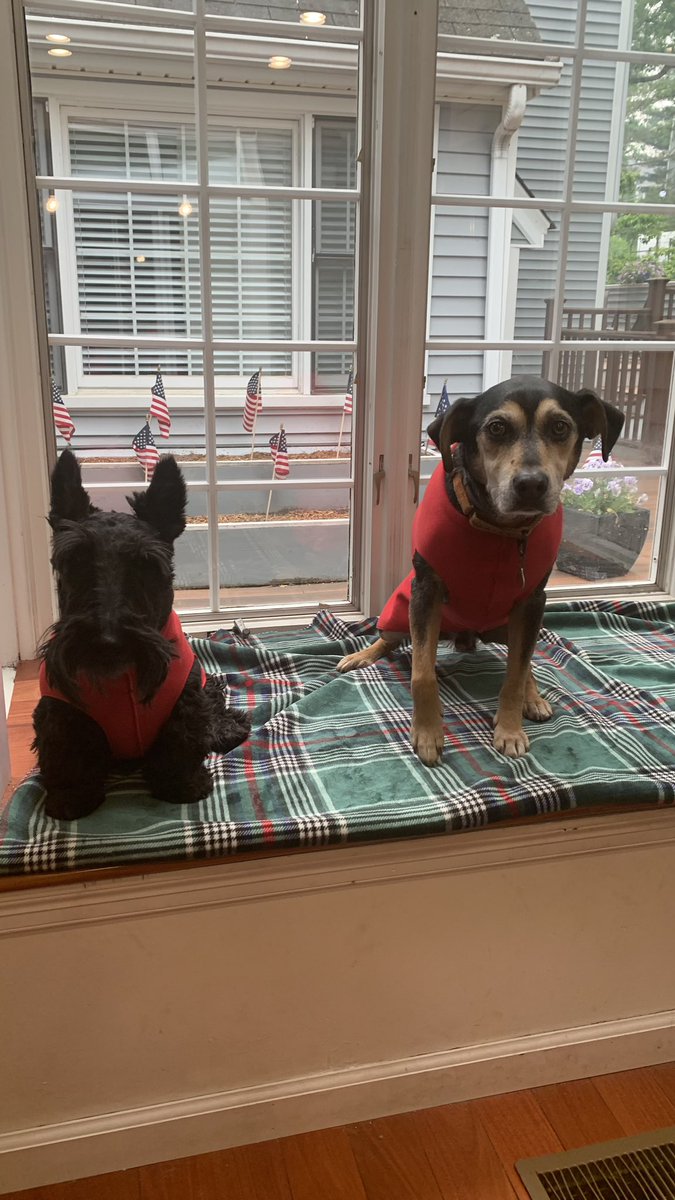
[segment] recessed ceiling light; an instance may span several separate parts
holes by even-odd
[[[46,35],[46,40],[53,43],[64,44],[70,43],[71,39],[68,35],[60,33],[50,33]]]
[[[188,201],[184,200],[181,204],[178,209],[179,214],[183,217],[187,218],[192,214],[193,210],[192,204]]]
[[[269,58],[268,63],[269,68],[277,70],[282,70],[290,68],[292,64],[292,59],[286,56],[276,55]]]
[[[45,202],[44,206],[46,210],[51,213],[55,213],[59,206],[59,202],[58,198],[54,194],[50,194]]]
[[[326,22],[326,14],[318,11],[305,11],[300,14],[300,22],[309,26],[323,26]]]
[[[137,255],[135,261],[140,264],[145,263],[146,259],[146,256],[142,255]]]
[[[67,57],[72,56],[72,51],[64,47],[55,47],[48,50],[48,55],[56,57]]]

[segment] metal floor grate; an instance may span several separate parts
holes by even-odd
[[[634,1137],[629,1137],[541,1158],[521,1160],[516,1167],[533,1200],[675,1200],[675,1126]]]

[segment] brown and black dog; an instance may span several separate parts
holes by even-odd
[[[540,695],[531,670],[532,653],[540,630],[546,598],[545,588],[562,536],[561,488],[578,464],[584,438],[600,438],[605,462],[623,427],[624,415],[587,388],[573,393],[553,383],[534,377],[517,377],[494,386],[475,398],[458,400],[429,426],[428,433],[443,458],[428,485],[413,525],[413,570],[387,603],[378,621],[379,638],[371,647],[341,659],[337,669],[343,672],[374,663],[412,635],[412,710],[411,745],[424,763],[432,766],[441,760],[444,736],[435,663],[439,636],[453,636],[457,650],[474,650],[476,640],[507,642],[507,667],[494,724],[494,748],[510,757],[522,756],[530,748],[522,717],[544,722],[553,714],[550,704]]]

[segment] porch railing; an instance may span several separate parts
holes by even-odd
[[[648,282],[644,305],[637,307],[564,307],[562,339],[574,341],[576,346],[560,353],[556,382],[570,390],[586,387],[595,389],[606,399],[621,409],[625,415],[623,439],[646,448],[657,448],[662,446],[674,354],[640,349],[611,350],[611,341],[625,342],[631,333],[640,341],[674,340],[675,336],[675,286],[662,278]],[[552,338],[553,299],[546,301],[545,337]],[[583,340],[608,342],[606,349],[584,350]],[[543,376],[550,377],[550,353],[543,354]]]

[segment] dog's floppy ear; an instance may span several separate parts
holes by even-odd
[[[623,413],[615,407],[601,399],[593,389],[582,389],[573,394],[580,405],[579,427],[583,437],[591,439],[601,438],[602,459],[606,462],[621,433],[625,418]]]
[[[79,463],[74,453],[69,449],[64,449],[58,459],[51,476],[51,489],[49,523],[53,529],[61,520],[78,521],[86,519],[91,513],[97,511],[91,504],[89,494],[83,489]]]
[[[465,441],[469,435],[471,420],[478,397],[473,398],[460,398],[455,401],[446,413],[437,416],[427,429],[428,436],[440,450],[446,470],[450,471],[452,467],[452,456],[451,449],[453,444]]]
[[[156,467],[149,487],[143,492],[136,492],[126,498],[137,517],[153,527],[165,541],[172,543],[185,529],[185,510],[187,502],[187,491],[183,475],[174,457],[169,454],[161,457]]]

